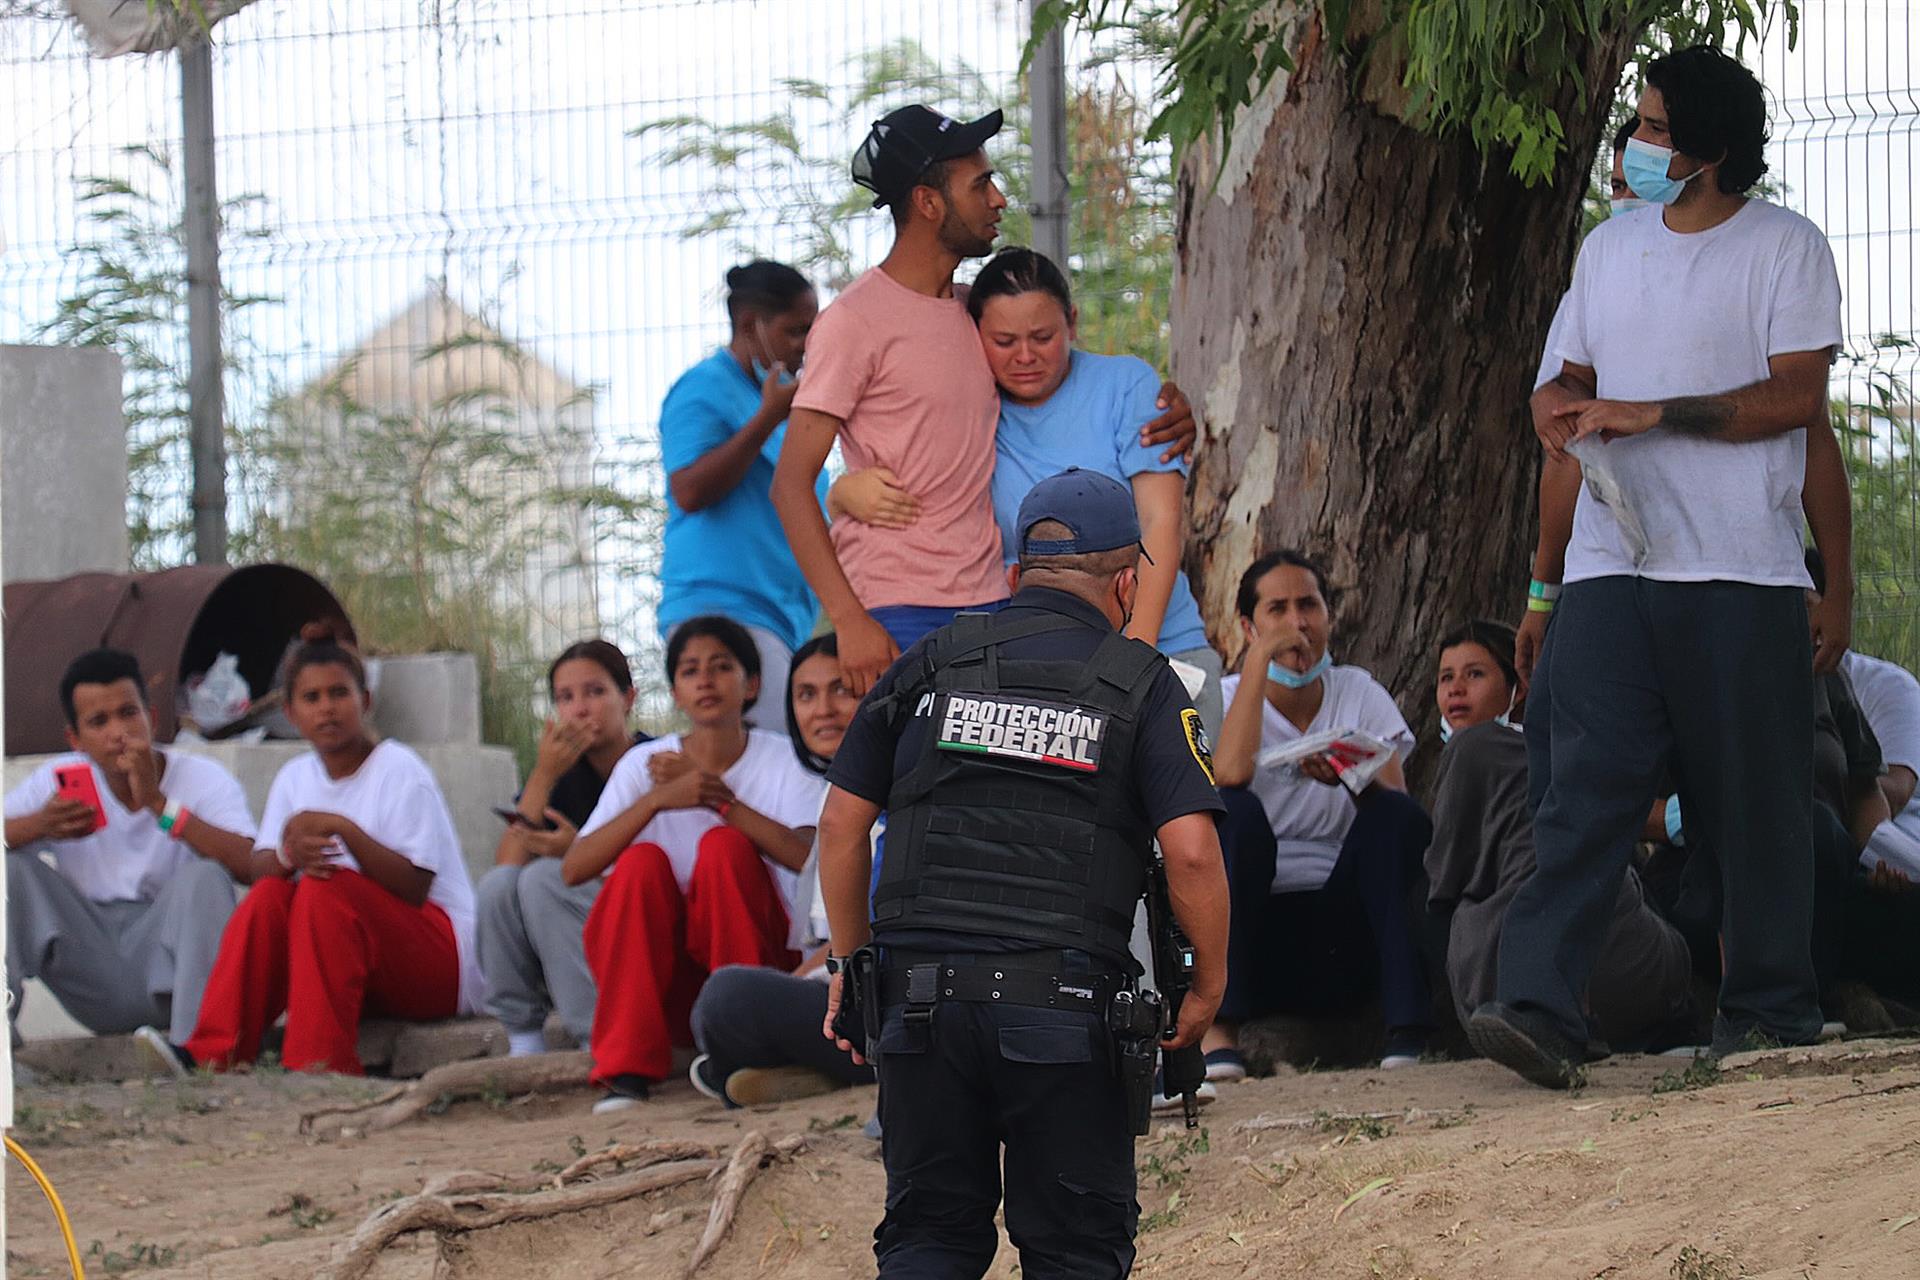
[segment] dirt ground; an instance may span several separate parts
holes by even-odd
[[[1588,1087],[1574,1095],[1542,1092],[1483,1062],[1291,1075],[1230,1086],[1204,1114],[1204,1138],[1164,1124],[1140,1144],[1140,1276],[1249,1275],[1327,1278],[1865,1277],[1886,1280],[1920,1276],[1920,1068],[1911,1052],[1901,1065],[1859,1060],[1823,1074],[1771,1079],[1750,1068],[1714,1079],[1670,1058],[1623,1058],[1593,1067]],[[685,1137],[728,1149],[749,1130],[806,1137],[807,1150],[752,1183],[732,1234],[702,1275],[804,1279],[871,1274],[870,1233],[881,1209],[883,1178],[875,1147],[858,1132],[873,1103],[870,1089],[759,1112],[725,1111],[678,1082],[642,1109],[594,1118],[587,1093],[467,1102],[385,1133],[320,1141],[296,1133],[302,1106],[376,1090],[370,1083],[268,1074],[215,1079],[22,1089],[14,1136],[40,1161],[68,1206],[92,1276],[309,1277],[372,1210],[451,1170],[483,1170],[535,1184],[581,1153],[648,1137]],[[450,1237],[412,1236],[391,1247],[373,1274],[389,1280],[479,1280],[483,1277],[680,1275],[704,1223],[711,1187],[696,1183],[612,1207]],[[8,1161],[6,1275],[43,1278],[68,1274],[52,1216],[29,1178]],[[689,1206],[688,1220],[647,1235],[649,1219],[672,1205]],[[1016,1277],[1017,1252],[1004,1243],[990,1275]]]

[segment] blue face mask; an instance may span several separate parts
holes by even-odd
[[[1647,205],[1647,201],[1636,197],[1619,197],[1610,200],[1611,215],[1619,215]]]
[[[1688,183],[1705,171],[1701,168],[1684,178],[1676,179],[1667,176],[1675,151],[1631,137],[1623,150],[1623,175],[1634,195],[1652,204],[1670,205],[1679,198]]]
[[[1330,654],[1323,653],[1322,657],[1303,673],[1295,672],[1276,663],[1270,662],[1268,670],[1268,679],[1289,689],[1298,690],[1309,686],[1321,678],[1332,664]]]

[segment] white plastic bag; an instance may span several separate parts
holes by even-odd
[[[210,734],[238,720],[248,712],[251,700],[250,688],[238,670],[238,658],[222,651],[205,674],[188,692],[188,709],[194,723],[202,734]]]

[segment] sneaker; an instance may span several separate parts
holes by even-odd
[[[1206,1081],[1220,1083],[1245,1081],[1248,1074],[1245,1058],[1237,1048],[1221,1048],[1207,1052],[1204,1056]]]
[[[876,1110],[863,1127],[861,1131],[863,1136],[875,1142],[882,1141],[883,1132],[879,1116]]]
[[[1559,1089],[1572,1088],[1585,1074],[1579,1069],[1590,1059],[1586,1047],[1565,1037],[1548,1017],[1492,1001],[1479,1007],[1471,1016],[1465,1030],[1474,1050],[1540,1086]]]
[[[608,1091],[604,1097],[593,1105],[592,1114],[599,1115],[614,1113],[638,1106],[647,1101],[650,1095],[650,1083],[645,1077],[629,1074],[622,1074],[613,1077],[606,1082]]]
[[[732,1073],[725,1079],[724,1094],[740,1107],[771,1105],[813,1097],[834,1091],[841,1086],[836,1081],[818,1070],[798,1065],[765,1068],[743,1068]]]
[[[1388,1033],[1380,1066],[1382,1070],[1392,1070],[1403,1069],[1419,1065],[1427,1046],[1427,1032],[1423,1029],[1397,1029]]]
[[[160,1074],[182,1079],[190,1075],[195,1064],[186,1050],[174,1045],[155,1027],[144,1025],[133,1031],[133,1036],[142,1053],[143,1059]]]
[[[698,1092],[729,1107],[737,1105],[726,1095],[725,1082],[716,1071],[709,1055],[703,1053],[696,1056],[690,1064],[688,1073],[690,1082]]]

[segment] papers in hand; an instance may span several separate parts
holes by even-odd
[[[1265,750],[1257,758],[1257,766],[1265,768],[1296,766],[1302,761],[1318,756],[1327,758],[1344,786],[1356,796],[1370,784],[1393,755],[1394,749],[1389,743],[1362,731],[1348,729],[1309,734],[1292,742]]]

